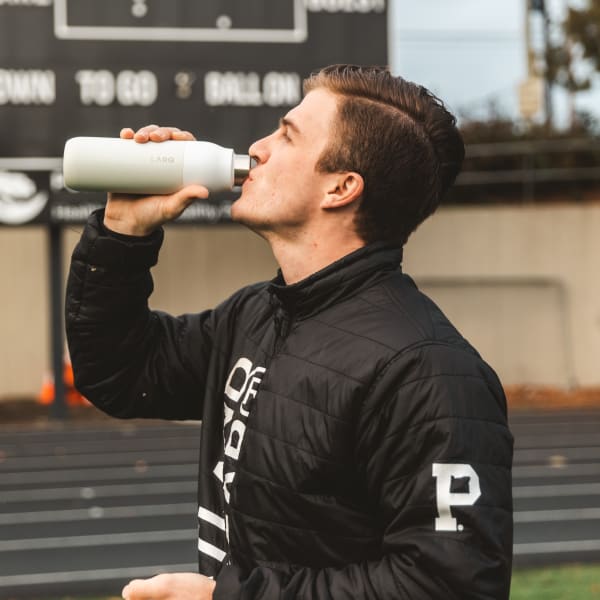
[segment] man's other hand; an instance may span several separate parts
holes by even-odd
[[[195,573],[173,573],[169,574],[161,574],[148,579],[137,579],[132,581],[123,588],[122,597],[126,600],[211,600],[215,584],[213,580]]]

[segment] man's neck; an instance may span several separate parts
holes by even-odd
[[[302,238],[294,240],[294,243],[279,239],[269,239],[272,251],[280,267],[285,283],[290,285],[298,282],[321,270],[336,261],[364,246],[365,242],[356,235],[348,235],[334,239],[323,236],[316,238]]]

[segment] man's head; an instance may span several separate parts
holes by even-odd
[[[464,145],[453,115],[448,112],[441,101],[423,87],[394,76],[385,68],[348,65],[332,65],[314,74],[304,82],[305,94],[321,88],[338,95],[338,110],[329,141],[317,164],[317,171],[324,173],[354,171],[361,175],[364,181],[364,188],[354,220],[358,235],[366,242],[388,240],[403,244],[414,229],[436,210],[444,194],[451,186],[460,170],[464,156]]]
[[[285,242],[313,249],[314,244],[324,241],[333,245],[340,243],[339,235],[345,235],[358,239],[353,223],[356,201],[362,193],[362,178],[355,173],[318,171],[316,166],[333,136],[338,110],[339,96],[323,88],[314,90],[306,95],[300,104],[291,109],[280,121],[278,128],[269,135],[254,142],[248,151],[257,162],[242,187],[242,195],[232,206],[232,219],[246,225],[273,243]]]
[[[255,142],[249,149],[258,163],[243,187],[242,195],[232,208],[232,217],[270,239],[307,240],[329,235],[331,244],[341,244],[339,237],[347,234],[346,242],[353,245],[381,240],[404,244],[410,233],[435,210],[458,173],[464,156],[464,146],[453,117],[438,99],[424,88],[391,75],[385,68],[335,65],[317,72],[304,82],[305,97],[301,103],[289,111],[272,134]]]

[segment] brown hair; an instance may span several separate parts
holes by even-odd
[[[367,243],[382,240],[403,244],[418,225],[436,210],[444,194],[453,183],[461,167],[464,156],[464,146],[462,138],[456,127],[456,119],[444,106],[441,101],[424,87],[394,76],[386,68],[349,65],[331,65],[312,75],[304,81],[304,93],[322,87],[340,96],[337,117],[330,142],[317,163],[317,169],[324,172],[354,171],[363,176],[365,187],[355,221],[357,232]]]

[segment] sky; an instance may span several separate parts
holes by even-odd
[[[395,73],[424,85],[443,99],[454,112],[471,118],[486,117],[492,102],[502,114],[514,118],[519,116],[518,87],[527,77],[527,58],[525,38],[526,16],[525,10],[526,0],[389,0],[390,60]],[[554,95],[553,102],[557,126],[564,127],[568,122],[567,96],[558,89]],[[596,91],[578,95],[576,102],[578,109],[600,110],[600,94]],[[567,2],[580,5],[582,0],[546,0],[548,9],[555,19],[565,13]],[[541,41],[533,20],[532,40],[534,44]]]

